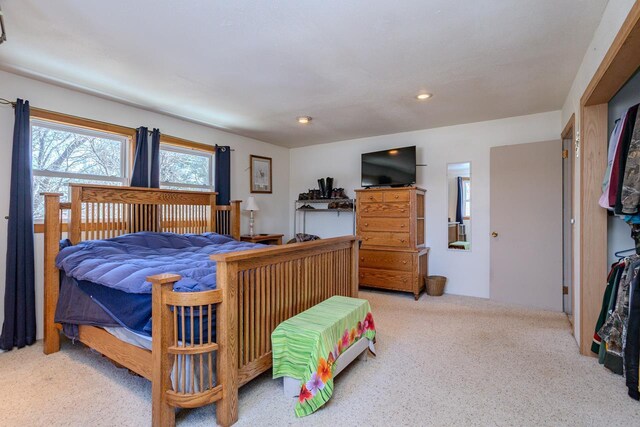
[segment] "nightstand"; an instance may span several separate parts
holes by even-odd
[[[241,235],[239,240],[254,243],[259,243],[269,245],[282,245],[282,240],[283,234],[257,234],[253,236],[247,235]]]

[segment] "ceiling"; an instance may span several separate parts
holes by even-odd
[[[0,68],[152,110],[169,114],[275,144],[292,147],[529,114],[560,109],[608,0],[544,0],[526,1],[492,0],[321,0],[225,1],[113,0],[0,0],[9,40],[0,46]],[[414,97],[420,90],[434,93],[433,99],[418,102]],[[311,125],[299,125],[295,119],[302,114],[314,117]]]

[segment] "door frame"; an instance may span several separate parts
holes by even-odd
[[[584,355],[592,355],[590,349],[594,329],[599,313],[607,275],[607,218],[606,211],[599,207],[598,201],[601,193],[601,181],[607,165],[608,121],[608,103],[636,71],[640,66],[640,0],[636,0],[622,26],[581,98],[580,105],[580,132],[578,142],[578,150],[580,161],[580,185],[579,198],[580,213],[579,230],[575,230],[579,238],[579,254],[580,312],[579,316],[580,352]]]
[[[571,148],[569,152],[568,158],[570,162],[570,168],[571,170],[569,188],[572,188],[570,203],[571,218],[575,220],[575,193],[574,189],[575,183],[575,165],[576,149],[575,126],[575,113],[573,113],[561,133],[561,143],[564,150],[564,140],[571,140]],[[570,262],[571,282],[570,286],[571,292],[571,315],[567,314],[571,324],[574,325],[574,314],[576,305],[575,290],[575,265],[574,256],[576,248],[576,244],[574,224],[570,224],[572,229],[571,236],[571,247]],[[563,286],[565,285],[564,276],[564,264],[565,260],[563,259]],[[564,228],[563,230],[563,249],[565,243]],[[564,173],[563,174],[563,191],[565,190]],[[564,221],[564,211],[563,214],[563,227],[565,226]],[[563,258],[565,255],[563,251]]]

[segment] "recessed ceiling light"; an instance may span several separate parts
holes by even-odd
[[[313,119],[309,116],[299,116],[301,117],[297,117],[297,119],[298,123],[303,124],[309,124],[312,120]]]
[[[432,97],[433,95],[430,93],[421,93],[416,96],[416,98],[419,100],[426,100]]]

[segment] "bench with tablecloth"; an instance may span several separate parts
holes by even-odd
[[[280,324],[272,333],[273,378],[288,377],[298,381],[299,395],[295,410],[297,417],[311,414],[329,400],[333,391],[333,381],[341,357],[352,360],[355,356],[348,356],[349,350],[359,348],[363,350],[368,347],[374,353],[375,325],[368,300],[338,296],[334,296],[295,316]]]

